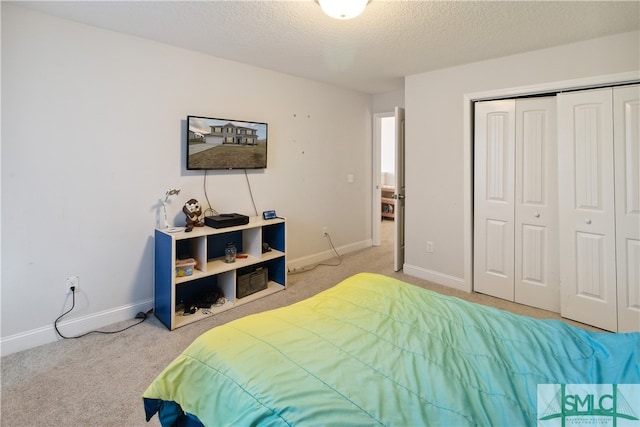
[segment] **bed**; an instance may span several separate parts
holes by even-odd
[[[586,331],[556,320],[539,320],[441,295],[389,277],[366,273],[360,273],[311,298],[286,307],[242,318],[214,328],[200,336],[153,381],[143,395],[147,421],[157,414],[163,426],[177,425],[236,426],[263,425],[390,425],[394,426],[453,425],[535,425],[542,417],[538,405],[540,385],[583,384],[640,385],[640,333],[615,334]],[[627,402],[638,403],[625,390]]]

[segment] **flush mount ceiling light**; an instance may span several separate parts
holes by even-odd
[[[361,14],[364,10],[369,1],[370,0],[317,0],[317,1],[322,9],[327,15],[336,19],[346,20],[354,18]]]

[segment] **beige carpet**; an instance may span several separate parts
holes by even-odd
[[[91,335],[75,340],[62,340],[33,349],[6,356],[1,359],[1,398],[0,425],[8,426],[159,426],[157,417],[147,424],[144,417],[141,395],[153,378],[195,338],[210,328],[249,314],[279,307],[307,298],[356,273],[364,271],[389,275],[420,286],[468,300],[539,318],[560,318],[555,314],[482,295],[460,292],[399,273],[393,273],[392,222],[384,221],[383,226],[383,245],[343,256],[339,266],[321,266],[303,273],[290,275],[287,290],[170,332],[153,316],[143,323],[124,332],[112,335]],[[131,320],[112,325],[111,330],[120,329],[135,321]],[[336,264],[339,260],[335,259],[326,262]]]

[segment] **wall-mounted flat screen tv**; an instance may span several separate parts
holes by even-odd
[[[239,169],[262,169],[267,167],[267,135],[268,127],[267,123],[245,121],[195,116],[187,116],[187,170]]]

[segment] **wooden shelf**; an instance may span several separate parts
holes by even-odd
[[[259,217],[253,217],[248,224],[220,229],[208,227],[199,227],[188,233],[181,231],[171,233],[166,230],[157,229],[155,233],[155,315],[171,330],[203,319],[285,289],[287,279],[286,248],[286,227],[285,220],[281,218],[265,220]],[[236,293],[239,272],[253,267],[267,271],[268,281],[267,288],[238,299]],[[215,289],[222,293],[227,301],[223,305],[206,309],[198,309],[195,314],[185,315],[175,308],[184,305],[197,305],[200,296]],[[197,261],[192,275],[176,277],[176,260],[178,256],[187,256]],[[225,262],[224,252],[227,242],[233,242],[240,253],[248,257],[238,258],[232,263]],[[269,252],[261,253],[265,242],[272,248]]]

